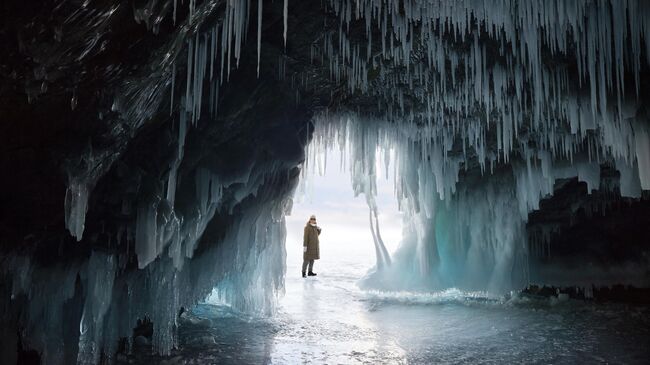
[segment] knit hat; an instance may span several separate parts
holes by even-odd
[[[310,219],[316,219],[316,217],[313,213],[310,217]]]

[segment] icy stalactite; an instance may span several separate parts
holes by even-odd
[[[258,8],[257,29],[257,77],[259,78],[260,65],[261,49],[262,19],[262,11],[263,5],[262,0],[258,0]]]
[[[79,241],[82,239],[84,229],[85,217],[88,207],[89,191],[88,187],[84,182],[72,181],[67,186],[64,206],[65,218],[65,224],[71,235]]]
[[[634,126],[634,132],[636,160],[638,164],[639,177],[642,190],[650,190],[650,129],[648,119],[644,121],[637,119],[636,118]]]
[[[100,363],[102,352],[100,345],[104,340],[104,323],[105,317],[110,305],[113,292],[113,286],[116,266],[115,257],[97,252],[93,252],[88,263],[88,271],[82,273],[82,280],[87,291],[86,298],[83,309],[79,331],[79,350],[77,358],[77,364],[96,364]]]
[[[251,170],[245,170],[241,175],[221,177],[205,168],[198,168],[194,178],[197,204],[193,210],[183,215],[175,210],[173,202],[157,195],[141,201],[137,209],[137,217],[135,235],[135,252],[138,258],[138,266],[141,270],[158,258],[165,252],[172,259],[176,269],[181,270],[185,260],[193,257],[194,251],[207,225],[211,221],[222,201],[224,189],[236,183],[244,184],[251,183],[254,189],[260,181],[251,180]],[[176,185],[174,181],[176,172],[173,165],[169,175],[170,184],[167,191],[168,196],[175,196],[175,191],[169,190]],[[235,198],[239,201],[256,190],[243,190],[235,191]],[[181,129],[179,139],[179,148],[181,150],[185,132]]]
[[[174,161],[172,163],[167,182],[167,189],[166,198],[173,206],[175,201],[176,191],[178,176],[178,169],[183,158],[184,154],[185,141],[187,132],[187,113],[180,113],[180,116],[178,124],[178,147],[175,152],[176,154]]]
[[[371,208],[369,211],[369,224],[371,233],[375,247],[376,262],[376,266],[378,270],[383,270],[387,264],[385,260],[385,257],[379,246],[375,229],[373,219],[373,212]]]
[[[283,7],[283,34],[284,44],[286,48],[287,37],[288,19],[288,0],[284,0]]]
[[[369,214],[369,224],[374,243],[375,245],[377,261],[377,266],[380,270],[386,266],[390,266],[392,261],[381,236],[378,217],[377,207],[370,207]]]
[[[222,20],[205,31],[199,31],[199,26],[220,2],[216,2],[209,5],[203,5],[190,29],[185,29],[185,33],[181,32],[187,39],[184,50],[187,54],[186,66],[185,109],[194,125],[201,115],[204,93],[204,83],[206,79],[210,80],[209,104],[212,118],[216,115],[216,99],[218,99],[219,85],[228,80],[232,71],[231,60],[235,58],[235,67],[239,66],[242,47],[246,38],[248,15],[250,8],[250,2],[231,0],[227,0]],[[258,77],[261,52],[262,0],[259,0],[257,21],[258,25],[257,37],[258,59]],[[219,82],[215,78],[215,69],[219,69]],[[178,56],[179,51],[174,56]]]
[[[66,194],[64,200],[64,209],[65,225],[72,236],[81,241],[85,227],[85,221],[90,195],[97,182],[106,172],[117,157],[113,154],[107,151],[94,151],[90,143],[80,157],[68,159],[64,162],[64,168],[67,174],[67,185]]]

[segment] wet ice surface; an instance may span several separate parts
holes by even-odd
[[[615,304],[597,304],[571,300],[553,304],[547,299],[515,299],[508,301],[482,298],[452,290],[431,294],[365,292],[357,288],[356,282],[367,270],[366,264],[352,262],[353,254],[351,260],[335,262],[324,260],[317,261],[315,269],[319,276],[304,279],[299,276],[300,269],[296,260],[289,259],[285,295],[280,301],[278,313],[270,318],[250,318],[235,312],[226,307],[208,304],[199,305],[182,318],[179,336],[181,346],[172,356],[164,358],[148,356],[146,346],[137,347],[130,361],[136,363],[191,364],[264,364],[324,363],[333,364],[425,363],[645,363],[650,356],[647,345],[650,338],[649,309]]]

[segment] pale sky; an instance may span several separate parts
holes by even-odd
[[[317,261],[316,268],[331,268],[352,265],[357,271],[370,269],[376,263],[374,245],[369,226],[369,210],[363,194],[355,198],[352,188],[350,174],[346,171],[341,171],[339,166],[340,152],[336,148],[327,154],[328,165],[324,175],[320,176],[316,172],[311,182],[311,187],[303,198],[298,188],[291,215],[286,217],[287,223],[287,259],[288,269],[302,262],[302,243],[303,229],[311,214],[316,214],[319,227],[323,229],[320,239],[321,260]],[[401,239],[402,217],[397,208],[397,201],[394,196],[392,177],[386,180],[382,167],[377,182],[377,200],[381,235],[391,255]]]

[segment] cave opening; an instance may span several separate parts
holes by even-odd
[[[342,150],[338,144],[328,149],[306,153],[312,164],[305,164],[300,183],[296,190],[290,215],[286,216],[287,232],[286,244],[287,252],[287,275],[294,276],[300,272],[302,261],[303,230],[311,214],[316,215],[319,226],[324,229],[320,241],[320,250],[323,257],[315,264],[325,274],[360,279],[377,265],[377,255],[373,235],[379,229],[386,252],[393,253],[401,240],[402,230],[402,218],[394,192],[394,181],[388,172],[382,169],[379,163],[374,167],[378,173],[374,198],[379,228],[371,227],[369,220],[371,213],[366,197],[363,193],[355,195],[352,178]]]

